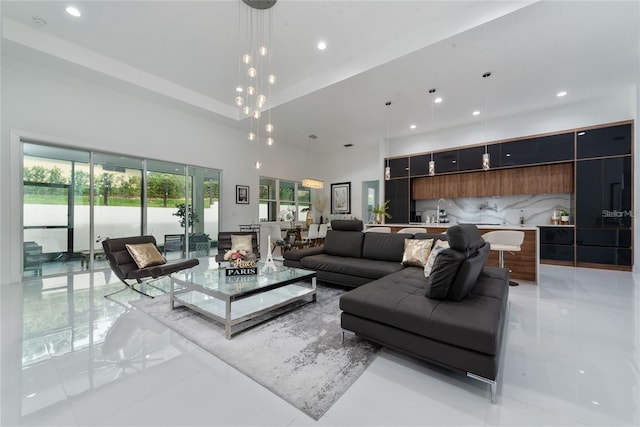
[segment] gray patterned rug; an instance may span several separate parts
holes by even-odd
[[[310,303],[238,334],[230,340],[225,339],[223,326],[183,307],[170,312],[168,295],[147,299],[132,301],[131,304],[203,348],[282,398],[317,421],[358,378],[375,358],[380,347],[350,334],[341,344],[340,312],[337,301],[344,290],[318,284],[316,303]]]

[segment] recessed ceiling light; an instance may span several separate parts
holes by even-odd
[[[441,103],[443,100],[443,98],[439,97],[438,97],[434,99],[434,103]]]
[[[37,17],[33,16],[32,19],[35,23],[41,26],[42,26],[46,25],[46,21],[44,19]]]
[[[416,129],[416,125],[415,124],[411,124],[413,125],[410,125],[410,129]]]
[[[319,41],[317,44],[317,49],[320,50],[324,50],[328,47],[327,46],[326,42],[322,41]]]
[[[567,95],[567,92],[565,91],[561,91],[557,93],[556,96],[559,97],[563,97]]]
[[[73,6],[69,6],[66,8],[66,12],[70,15],[76,17],[80,17],[81,15],[80,11],[75,7]]]
[[[243,88],[239,86],[237,87],[236,88],[236,92],[241,93],[243,92]]]
[[[512,155],[510,153],[506,153],[505,155],[506,157],[510,157]]]
[[[476,110],[477,111],[473,111],[472,115],[476,116],[479,115],[480,115],[480,111]]]

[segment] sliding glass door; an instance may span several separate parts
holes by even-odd
[[[58,274],[94,268],[106,268],[107,264],[102,252],[103,239],[148,234],[155,236],[159,248],[170,259],[197,256],[209,256],[211,247],[216,244],[219,225],[219,195],[220,171],[211,169],[104,153],[83,151],[25,142],[23,146],[23,186],[24,262],[23,271],[25,276]]]

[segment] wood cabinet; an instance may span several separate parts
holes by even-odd
[[[481,197],[503,195],[510,195],[571,193],[573,189],[573,163],[563,163],[528,167],[474,172],[413,178],[411,184],[411,196],[412,200],[446,198],[473,197]]]

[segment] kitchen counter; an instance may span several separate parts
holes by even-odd
[[[432,228],[436,227],[441,228],[447,228],[454,225],[460,225],[457,223],[411,223],[406,224],[398,223],[387,223],[383,224],[365,224],[365,228],[382,226],[391,227],[393,231],[398,231],[393,228]],[[535,230],[544,225],[532,225],[526,224],[522,225],[518,224],[515,225],[505,224],[469,223],[459,223],[462,224],[476,224],[480,229],[513,230]],[[548,226],[554,226],[553,224]]]
[[[480,224],[476,224],[483,235],[486,232],[496,230],[520,230],[525,232],[525,237],[520,252],[504,252],[504,259],[505,267],[510,268],[511,272],[511,279],[517,280],[519,279],[537,283],[539,276],[540,255],[539,240],[539,228],[543,225],[532,225],[528,224],[520,225]],[[392,232],[396,233],[403,228],[426,228],[428,232],[444,233],[448,227],[459,224],[453,223],[388,223],[384,224],[366,224],[365,229],[377,227],[390,227]],[[498,251],[491,251],[487,262],[487,266],[498,266]],[[557,227],[571,227],[566,225],[557,225]]]

